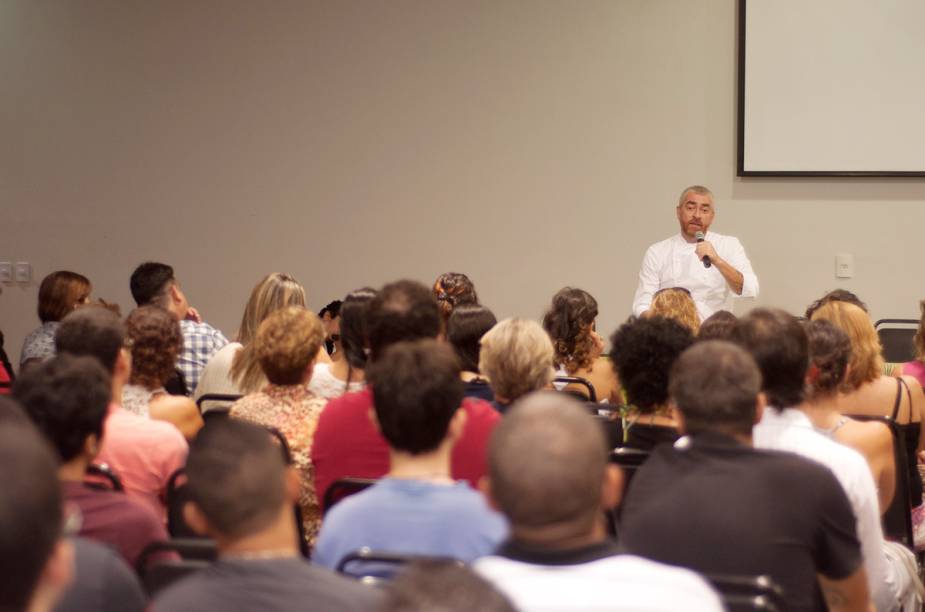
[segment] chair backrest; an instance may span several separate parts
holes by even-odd
[[[108,490],[120,492],[124,492],[124,487],[121,480],[107,464],[103,463],[97,463],[88,466],[84,480],[84,485],[95,489]]]
[[[151,542],[141,553],[136,563],[136,569],[148,596],[152,597],[159,591],[180,579],[194,572],[207,567],[217,558],[217,550],[214,540],[197,538],[195,539],[173,539],[166,541]]]
[[[913,339],[919,324],[919,320],[911,319],[881,319],[874,324],[882,346],[882,353],[885,360],[892,363],[903,363],[913,360],[915,356],[915,349]]]
[[[366,547],[347,554],[341,559],[336,567],[337,572],[362,581],[368,584],[378,584],[390,578],[405,566],[416,561],[441,561],[455,563],[462,567],[466,567],[462,561],[445,557],[437,557],[424,555],[400,554],[382,551],[376,551]]]
[[[323,498],[322,509],[323,515],[327,513],[331,508],[344,498],[359,492],[371,486],[377,482],[377,479],[347,477],[339,479],[332,483],[326,491]]]
[[[871,415],[850,415],[844,415],[859,421],[868,421],[880,422],[887,426],[891,433],[893,441],[893,453],[896,478],[893,501],[882,516],[884,534],[890,539],[896,540],[914,551],[914,535],[910,511],[912,507],[910,478],[919,478],[919,473],[911,473],[906,451],[905,440],[897,424],[890,417]]]
[[[553,379],[553,383],[561,383],[564,385],[579,385],[585,387],[588,392],[587,396],[572,391],[565,388],[562,389],[561,392],[569,393],[575,395],[581,399],[594,403],[598,401],[597,395],[593,384],[585,378],[572,376],[557,376]]]
[[[242,398],[243,396],[239,394],[227,394],[209,393],[203,395],[196,399],[196,404],[201,414],[205,415],[214,410],[223,410],[227,411],[233,403]],[[211,406],[204,412],[204,404],[207,402],[215,402],[216,406]]]
[[[773,612],[779,612],[787,609],[782,588],[773,579],[767,576],[704,575],[706,579],[718,591],[728,612],[743,612],[754,610]]]

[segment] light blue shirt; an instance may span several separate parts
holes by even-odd
[[[343,557],[364,547],[380,552],[452,558],[467,562],[492,553],[507,536],[508,528],[505,519],[488,507],[483,497],[463,482],[451,484],[438,484],[426,481],[385,478],[366,490],[351,496],[339,503],[325,516],[312,558],[314,563],[334,569]]]

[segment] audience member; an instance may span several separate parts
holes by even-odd
[[[14,370],[10,362],[4,347],[4,337],[2,331],[0,331],[0,395],[8,395],[10,392],[10,387],[15,377]]]
[[[98,454],[104,437],[104,422],[110,401],[111,377],[93,357],[78,357],[62,354],[27,370],[17,382],[14,394],[30,418],[56,451],[61,463],[58,472],[66,501],[78,509],[80,514],[80,535],[106,544],[118,551],[128,564],[134,567],[141,551],[151,542],[168,539],[162,522],[150,508],[120,492],[102,490],[83,485],[87,470]]]
[[[333,300],[320,310],[318,315],[322,322],[325,332],[325,348],[333,362],[342,358],[342,355],[337,355],[335,349],[335,336],[339,335],[340,331],[339,325],[340,321],[340,309],[342,305],[342,300]]]
[[[550,387],[554,376],[554,350],[549,336],[537,322],[525,319],[515,318],[502,320],[481,338],[479,370],[488,377],[495,398],[492,404],[497,411],[503,413],[519,398],[534,391]]]
[[[387,585],[386,601],[381,611],[386,612],[516,612],[510,602],[490,583],[466,566],[458,562],[443,560],[422,560],[412,563]]]
[[[490,445],[490,475],[483,487],[485,494],[510,520],[511,536],[495,555],[476,560],[474,569],[507,595],[519,610],[530,612],[536,610],[723,610],[720,600],[703,580],[688,570],[670,567],[629,555],[619,554],[616,544],[608,539],[603,512],[618,505],[622,483],[620,468],[607,463],[608,450],[598,425],[575,400],[563,394],[536,393],[517,403],[494,432]]]
[[[697,334],[697,340],[731,340],[738,318],[732,312],[725,310],[719,310],[704,320],[701,324]]]
[[[314,563],[335,569],[347,554],[366,547],[375,551],[452,558],[467,562],[491,552],[508,532],[503,519],[487,507],[481,495],[450,475],[450,452],[465,427],[466,412],[460,408],[463,397],[463,383],[459,377],[459,366],[450,348],[433,340],[395,343],[369,368],[368,375],[372,389],[376,424],[389,446],[390,471],[373,486],[340,502],[325,517],[313,558]]]
[[[130,289],[137,306],[154,305],[163,308],[174,315],[180,323],[183,339],[183,346],[179,360],[179,367],[190,394],[196,390],[201,371],[213,355],[228,343],[222,332],[205,323],[196,309],[191,307],[184,293],[176,280],[172,266],[161,263],[147,262],[138,266],[131,275]]]
[[[318,496],[322,500],[329,485],[343,477],[379,478],[389,470],[388,445],[369,418],[374,402],[372,390],[368,388],[331,400],[321,414],[312,449],[312,462],[315,467],[315,479]],[[371,364],[375,363],[389,346],[398,342],[437,337],[440,330],[440,318],[437,304],[429,289],[415,281],[401,280],[384,286],[369,305],[369,343]],[[451,476],[475,486],[486,471],[486,448],[489,435],[499,419],[498,413],[486,402],[469,398],[462,401],[462,407],[467,415],[465,427],[453,450],[451,458]]]
[[[144,612],[147,604],[146,597],[138,578],[126,562],[108,547],[89,539],[75,538],[73,542],[74,548],[74,581],[63,594],[53,612]]]
[[[615,332],[611,339],[611,359],[625,391],[628,409],[621,417],[622,445],[643,450],[650,450],[660,443],[674,443],[678,438],[677,421],[669,405],[668,375],[674,361],[695,341],[690,329],[675,320],[657,315],[645,318],[632,317]]]
[[[16,417],[17,410],[9,399],[0,398],[7,406],[2,409],[3,419],[0,425],[0,481],[3,487],[0,501],[0,608],[11,611],[49,612],[73,578],[73,547],[71,542],[63,537],[62,499],[56,476],[56,463],[50,450],[31,425]]]
[[[246,396],[233,405],[230,412],[231,417],[274,428],[286,437],[301,484],[299,499],[306,542],[310,546],[314,545],[321,519],[319,503],[315,495],[314,469],[311,460],[311,446],[319,416],[327,401],[311,392],[309,384],[315,359],[323,343],[324,332],[319,318],[302,306],[287,306],[272,313],[262,322],[251,345],[269,383],[260,391]]]
[[[854,293],[843,289],[836,289],[830,291],[807,307],[804,316],[805,320],[811,320],[814,314],[820,307],[833,302],[842,302],[855,305],[866,313],[869,312],[865,303]]]
[[[487,307],[477,304],[465,304],[455,308],[447,321],[447,339],[453,348],[461,366],[461,377],[465,384],[464,396],[477,398],[490,402],[495,398],[487,379],[483,377],[479,369],[481,338],[498,322],[495,316]]]
[[[151,606],[157,612],[215,610],[234,612],[303,610],[307,611],[352,610],[363,611],[375,609],[380,595],[374,590],[311,565],[299,555],[298,538],[291,505],[299,496],[298,476],[286,468],[277,446],[261,428],[235,420],[223,420],[207,426],[192,444],[187,469],[190,500],[185,510],[186,519],[197,531],[215,539],[219,550],[219,560],[206,569],[197,572],[162,591]]]
[[[919,304],[921,313],[921,316],[918,328],[914,337],[915,355],[914,360],[904,363],[899,373],[902,375],[910,376],[916,379],[921,385],[925,385],[925,300],[921,300]]]
[[[364,371],[367,361],[367,343],[369,305],[376,296],[376,290],[366,287],[352,292],[346,296],[340,307],[338,316],[335,320],[339,330],[333,336],[336,357],[331,364],[317,363],[310,384],[310,389],[319,396],[329,399],[340,396],[347,392],[359,391],[365,386]]]
[[[689,329],[695,336],[698,332],[701,322],[696,305],[688,289],[681,287],[674,287],[661,289],[655,292],[650,306],[643,316],[661,316],[675,320]]]
[[[465,304],[479,304],[478,297],[473,283],[465,273],[447,272],[437,278],[433,286],[433,295],[438,303],[442,325],[441,329],[445,330],[449,316],[456,307]]]
[[[819,319],[805,324],[810,356],[810,364],[807,376],[807,393],[804,402],[804,411],[817,431],[860,452],[866,459],[873,474],[878,493],[880,512],[885,513],[894,497],[896,482],[896,469],[892,433],[884,423],[858,421],[843,415],[838,408],[838,394],[845,377],[851,352],[850,340],[845,333],[829,321]]]
[[[182,336],[177,320],[169,313],[158,306],[143,306],[132,311],[126,320],[127,337],[131,348],[132,366],[128,383],[123,387],[122,404],[124,409],[137,415],[171,423],[188,439],[192,439],[203,425],[202,417],[195,403],[186,396],[170,395],[163,386],[175,373],[178,356],[182,346]]]
[[[57,351],[77,356],[88,355],[97,359],[111,376],[111,401],[104,425],[105,436],[97,459],[109,465],[121,479],[127,493],[144,502],[161,517],[165,517],[164,497],[170,476],[184,465],[188,449],[185,439],[176,427],[171,424],[138,416],[125,410],[118,403],[131,372],[131,354],[128,349],[124,326],[116,314],[102,307],[88,307],[80,309],[65,317],[56,333],[55,339]]]
[[[871,596],[879,610],[897,610],[901,604],[909,604],[916,591],[917,579],[907,564],[911,559],[911,567],[916,567],[912,553],[897,543],[884,542],[877,495],[870,469],[865,460],[857,451],[834,441],[815,430],[804,409],[805,384],[809,361],[808,339],[799,321],[784,311],[771,309],[755,309],[739,321],[735,333],[735,340],[753,355],[761,372],[762,388],[769,406],[754,429],[755,447],[793,452],[818,462],[827,467],[833,472],[847,495],[856,518],[856,532],[860,541]],[[829,306],[847,306],[859,310],[853,305],[837,302],[822,307],[813,317]],[[802,495],[789,498],[803,500]]]
[[[687,444],[658,446],[636,474],[621,514],[620,540],[630,552],[665,563],[719,575],[769,575],[782,589],[789,611],[819,611],[827,609],[868,611],[868,588],[851,505],[831,472],[821,465],[789,453],[752,449],[751,431],[764,409],[760,373],[753,359],[743,349],[724,341],[705,341],[694,344],[677,359],[670,372],[670,392]]]
[[[89,302],[92,286],[88,278],[80,274],[69,271],[56,271],[46,276],[40,284],[38,298],[38,315],[42,325],[25,337],[20,357],[20,367],[49,358],[55,354],[54,336],[61,319],[81,305]]]
[[[260,365],[253,343],[259,325],[272,313],[287,306],[306,306],[304,288],[292,276],[282,273],[271,273],[262,279],[252,290],[244,311],[235,341],[227,344],[214,354],[203,369],[193,397],[197,400],[205,394],[245,395],[259,391],[268,383]],[[203,411],[213,408],[218,404],[203,402]]]
[[[586,379],[594,387],[598,401],[607,401],[612,404],[620,404],[620,387],[612,367],[602,356],[604,345],[602,336],[596,331],[597,301],[587,292],[577,288],[565,287],[554,295],[551,306],[544,315],[543,326],[553,342],[556,366],[560,369],[559,374]],[[571,384],[564,388],[587,396],[588,392],[583,385]]]

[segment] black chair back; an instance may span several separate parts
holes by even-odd
[[[103,463],[89,465],[84,479],[84,485],[91,488],[102,490],[109,490],[119,492],[124,492],[124,487],[121,480],[107,464]]]
[[[585,387],[588,393],[586,395],[565,388],[561,391],[567,393],[574,395],[579,399],[588,401],[596,404],[598,400],[594,386],[590,381],[582,377],[568,376],[556,376],[553,380],[554,383],[562,383],[568,385],[579,385]]]
[[[377,479],[357,478],[348,477],[339,479],[330,485],[323,496],[322,511],[324,516],[330,509],[340,501],[349,496],[364,490],[377,482]]]
[[[203,395],[196,399],[196,404],[201,414],[206,415],[214,410],[229,410],[232,404],[243,397],[241,394],[227,394],[209,393]],[[216,405],[208,408],[210,409],[204,411],[204,404],[207,402],[215,402]]]
[[[149,598],[153,597],[156,593],[177,581],[194,572],[207,567],[217,558],[217,549],[214,540],[200,538],[194,539],[172,539],[168,541],[152,542],[140,554],[136,563],[136,570]],[[180,556],[179,560],[173,556],[164,559],[165,553],[174,553]]]
[[[881,319],[874,324],[882,346],[882,353],[885,360],[892,363],[903,363],[913,360],[915,356],[915,349],[913,339],[919,324],[919,320],[911,319]]]
[[[754,610],[772,612],[781,612],[787,609],[783,591],[769,576],[704,575],[705,577],[719,593],[727,610],[731,612],[745,612]]]

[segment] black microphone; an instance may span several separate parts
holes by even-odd
[[[703,264],[705,268],[710,268],[712,264],[711,260],[709,256],[705,255],[702,259]],[[695,234],[696,242],[700,243],[704,242],[704,233],[701,231],[697,231]]]

